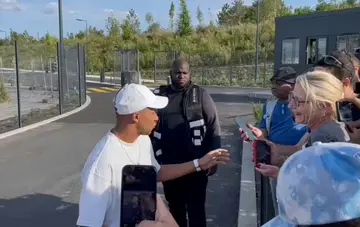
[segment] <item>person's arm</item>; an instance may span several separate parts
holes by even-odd
[[[259,128],[262,132],[262,134],[264,137],[265,138],[269,137],[268,136],[268,132],[266,126],[266,119],[265,121],[264,116],[266,113],[266,104],[264,104],[262,110],[262,114],[261,119],[259,124]]]
[[[221,146],[220,125],[220,123],[215,104],[212,98],[209,94],[205,89],[203,89],[202,104],[202,108],[204,120],[206,128],[206,134],[204,140],[204,146],[207,151],[209,151],[220,148]]]
[[[163,182],[171,180],[196,172],[196,169],[193,161],[191,161],[179,164],[159,165],[155,157],[152,146],[151,147],[151,164],[154,166],[158,173],[158,182]],[[227,150],[223,149],[217,149],[209,152],[202,158],[198,159],[198,163],[201,170],[206,170],[217,164],[225,164],[226,161],[229,160],[229,155]]]
[[[78,226],[89,227],[102,227],[105,217],[108,208],[110,204],[111,192],[111,185],[110,181],[100,176],[101,174],[90,172],[87,178],[83,184],[80,196],[79,205],[79,215],[77,223]],[[104,169],[104,171],[109,172],[111,177],[111,169]]]

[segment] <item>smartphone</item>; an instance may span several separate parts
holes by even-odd
[[[356,82],[354,91],[357,95],[358,94],[360,93],[360,82]]]
[[[254,164],[260,163],[267,164],[271,164],[271,150],[269,146],[267,145],[265,141],[259,140],[254,141],[255,144],[256,142],[256,157],[254,157],[254,160],[256,160],[256,163]]]
[[[337,120],[340,122],[347,122],[352,121],[353,118],[352,113],[352,103],[348,102],[336,102],[336,104]]]
[[[255,137],[251,131],[247,126],[247,123],[243,122],[240,118],[241,117],[235,117],[234,120],[238,127],[242,129],[243,131],[247,133],[249,138],[248,141],[252,141],[256,138]]]
[[[157,174],[156,170],[153,166],[143,165],[127,165],[123,167],[122,174],[121,202],[121,216],[120,227],[133,227],[137,224],[144,220],[155,220],[156,206],[157,180]]]

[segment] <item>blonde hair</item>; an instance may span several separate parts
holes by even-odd
[[[321,70],[314,70],[316,71],[308,72],[297,77],[296,83],[299,84],[304,91],[306,95],[305,101],[311,105],[311,110],[320,109],[324,109],[326,106],[326,104],[331,104],[333,112],[333,116],[335,117],[337,116],[335,103],[344,97],[344,87],[342,82],[333,75],[325,71]],[[314,115],[317,113],[313,113],[310,115]]]

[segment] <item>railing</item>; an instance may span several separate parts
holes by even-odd
[[[264,176],[257,172],[256,172],[255,176],[256,186],[257,206],[258,222],[258,226],[260,226],[264,224],[270,220],[275,216],[274,206],[273,204],[270,185],[268,177],[264,177]]]

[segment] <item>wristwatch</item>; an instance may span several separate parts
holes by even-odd
[[[198,162],[198,159],[194,159],[193,161],[195,168],[197,172],[201,171],[201,169]]]

